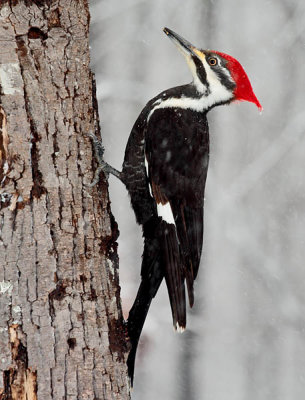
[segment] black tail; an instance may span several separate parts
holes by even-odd
[[[172,313],[174,329],[182,332],[186,326],[186,311],[185,288],[184,280],[185,281],[183,258],[182,259],[177,236],[175,224],[169,224],[164,221],[160,222],[160,235],[161,241],[162,259],[164,263],[165,274],[165,278],[169,296]]]
[[[144,244],[144,249],[141,273],[142,280],[134,303],[130,311],[127,323],[129,336],[131,345],[131,350],[129,354],[127,362],[129,379],[130,377],[131,386],[133,385],[134,369],[136,353],[139,340],[144,323],[152,300],[158,290],[164,276],[164,271],[161,260],[159,229],[160,220],[156,217],[151,219],[143,226]]]
[[[190,307],[192,307],[194,303],[194,290],[193,285],[198,273],[202,249],[203,239],[203,206],[199,207],[189,207],[180,202],[172,203],[172,205],[174,212],[177,229],[177,234],[179,239],[181,252],[182,254],[184,266],[184,271],[183,275],[185,276],[187,285]]]
[[[167,223],[158,217],[153,217],[143,226],[144,244],[144,249],[141,273],[142,280],[134,303],[129,313],[127,324],[131,347],[127,362],[129,377],[133,386],[133,380],[135,360],[138,343],[145,320],[152,300],[155,296],[164,277],[167,285],[172,312],[174,328],[180,331],[184,331],[186,324],[185,276],[185,268],[178,241],[175,225]]]

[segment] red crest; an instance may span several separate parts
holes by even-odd
[[[236,83],[236,87],[234,91],[235,99],[242,101],[248,101],[254,103],[258,107],[261,112],[263,109],[257,98],[254,93],[249,79],[244,69],[240,63],[236,59],[229,55],[214,50],[215,53],[224,58],[227,62],[227,67],[230,71],[233,79]]]

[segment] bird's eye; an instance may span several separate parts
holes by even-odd
[[[210,66],[216,66],[218,62],[217,58],[213,57],[212,57],[208,59],[208,62]]]

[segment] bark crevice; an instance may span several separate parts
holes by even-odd
[[[87,0],[55,0],[51,2],[18,2],[0,3],[0,27],[14,40],[1,43],[5,60],[0,66],[0,178],[0,242],[5,252],[0,265],[0,350],[5,361],[1,366],[0,378],[1,400],[12,398],[14,385],[37,387],[37,400],[88,399],[130,399],[126,365],[127,347],[120,300],[117,247],[118,228],[111,213],[107,184],[102,176],[99,184],[93,188],[87,186],[92,180],[95,162],[92,156],[92,148],[88,133],[93,132],[100,136],[95,84],[89,65],[89,14]],[[14,360],[10,348],[11,326],[15,326],[20,347],[18,360]],[[22,380],[15,375],[22,360],[23,366]]]

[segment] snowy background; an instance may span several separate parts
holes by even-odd
[[[134,121],[148,100],[164,89],[189,82],[191,77],[184,59],[162,31],[163,26],[171,28],[198,47],[223,51],[235,57],[243,64],[264,111],[261,115],[253,104],[243,103],[213,109],[209,114],[211,147],[210,164],[206,189],[204,251],[195,289],[196,300],[194,309],[188,312],[188,330],[182,335],[173,333],[168,296],[163,284],[152,305],[143,333],[138,352],[133,400],[303,400],[305,392],[305,203],[305,110],[305,2],[300,0],[258,0],[254,1],[196,0],[91,0],[91,27],[92,67],[96,74],[102,131],[106,151],[105,159],[120,170],[127,140]],[[119,226],[120,279],[125,317],[133,301],[139,284],[142,247],[141,232],[135,221],[126,190],[115,178],[110,178],[112,209]]]

